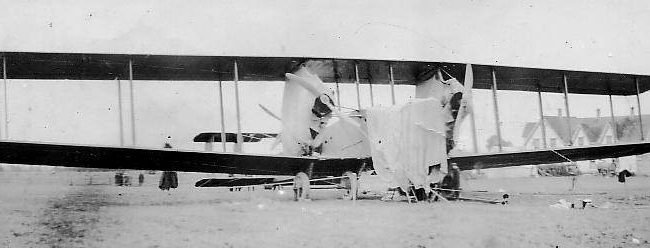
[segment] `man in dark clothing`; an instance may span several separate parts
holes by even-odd
[[[160,190],[168,190],[171,188],[177,188],[178,186],[178,179],[177,174],[176,172],[168,171],[164,171],[162,174],[159,185]],[[165,143],[164,148],[166,148],[171,149],[172,147],[169,143]]]
[[[170,190],[170,188],[177,188],[178,186],[178,181],[177,174],[176,172],[168,171],[164,171],[162,174],[160,182],[159,187],[162,190]]]
[[[632,172],[631,174],[628,170],[624,170],[618,173],[618,181],[622,183],[625,183],[626,181],[626,177],[628,177],[632,176]]]
[[[143,173],[140,173],[138,179],[139,186],[143,186],[142,185],[144,182],[144,177]]]
[[[459,168],[456,163],[452,163],[449,167],[450,167],[449,172],[443,179],[441,184],[441,188],[447,190],[442,192],[443,196],[449,199],[456,199],[459,197],[460,183],[460,172]]]

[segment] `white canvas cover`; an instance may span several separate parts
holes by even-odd
[[[425,186],[429,166],[436,164],[442,164],[442,168],[447,168],[446,163],[445,129],[444,120],[445,114],[437,99],[432,98],[414,100],[406,104],[387,107],[372,107],[367,112],[368,133],[373,164],[377,174],[389,183],[393,187],[398,186],[405,188],[411,184],[418,186]]]

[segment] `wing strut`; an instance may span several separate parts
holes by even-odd
[[[118,112],[119,118],[118,118],[120,133],[119,131],[120,139],[120,146],[124,146],[124,128],[123,117],[122,96],[122,92],[121,81],[118,76],[117,78],[116,76],[115,80],[117,84],[117,94],[118,108]]]
[[[496,72],[495,72],[494,68],[491,69],[492,79],[492,89],[494,105],[494,110],[496,125],[497,141],[498,147],[498,151],[502,153],[502,140],[501,136],[500,123],[498,107],[497,90]]]
[[[394,79],[393,68],[392,64],[389,64],[389,71],[390,87],[391,93],[392,105],[395,105],[396,101],[395,97],[394,84]]]
[[[4,120],[4,129],[2,133],[3,136],[6,141],[8,138],[8,116],[7,95],[7,83],[8,85],[7,76],[6,56],[3,53],[3,63],[2,67],[3,71],[3,98]]]
[[[222,151],[226,153],[226,141],[225,120],[224,105],[223,96],[223,92],[222,81],[220,77],[219,80],[219,84],[218,82],[219,92],[219,101],[220,113],[221,131],[221,135]]]
[[[634,76],[635,81],[636,91],[636,95],[638,107],[638,113],[639,123],[640,129],[639,127],[641,137],[641,141],[644,141],[645,139],[644,135],[642,119],[641,112],[641,108],[639,92],[639,82],[638,77]]]
[[[135,106],[134,108],[135,103],[134,99],[133,70],[133,59],[129,57],[129,86],[130,102],[131,122],[132,146],[136,146],[136,135],[135,116]]]
[[[374,106],[374,100],[373,93],[372,76],[370,72],[370,65],[367,65],[366,69],[366,73],[368,78],[368,84],[369,88],[370,100],[371,106]]]
[[[572,130],[573,132],[571,125],[571,117],[569,109],[568,87],[568,86],[566,74],[563,74],[564,92],[564,99],[566,111],[567,118],[568,138],[568,142],[569,146],[573,146],[572,135]]]
[[[237,60],[235,60],[234,63],[234,70],[233,68],[234,73],[235,93],[236,102],[235,103],[236,107],[237,129],[237,142],[235,145],[235,152],[242,153],[243,138],[241,130],[241,115],[240,110],[239,89],[239,77]]]
[[[617,143],[618,141],[618,136],[616,131],[617,129],[617,125],[614,114],[613,104],[611,90],[610,88],[608,94],[609,98],[610,114],[611,115],[612,127],[611,125],[613,136],[613,143]],[[608,87],[610,87],[609,83],[608,82]]]
[[[355,82],[357,101],[357,109],[361,110],[360,92],[360,86],[358,66],[358,62],[355,62],[354,68],[355,74]]]
[[[537,86],[538,90],[538,103],[540,118],[540,122],[539,127],[541,128],[541,132],[543,141],[543,144],[544,148],[547,148],[547,141],[545,124],[544,117],[543,109],[543,105],[541,91],[541,87],[538,82]]]

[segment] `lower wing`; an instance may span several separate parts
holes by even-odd
[[[644,154],[650,152],[650,142],[637,143],[617,144],[599,146],[579,147],[566,147],[558,149],[552,149],[532,151],[522,151],[501,153],[468,155],[464,156],[450,157],[449,162],[457,164],[461,170],[472,170],[476,167],[485,168],[497,168],[514,166],[555,163],[612,158]]]
[[[0,163],[40,165],[91,168],[120,169],[153,170],[261,175],[291,176],[299,172],[306,172],[314,177],[340,176],[347,171],[355,172],[372,169],[372,158],[320,158],[285,156],[202,152],[165,149],[148,149],[123,147],[94,146],[44,143],[0,141]],[[570,147],[553,150],[524,151],[490,154],[482,154],[450,157],[448,162],[457,164],[461,170],[471,170],[476,167],[485,168],[495,168],[524,165],[541,164],[620,157],[650,153],[650,142],[635,143],[585,147]]]
[[[314,176],[339,176],[348,171],[358,171],[369,163],[370,158],[347,158],[343,159],[335,158],[318,158],[266,155],[185,151],[169,149],[147,149],[124,147],[95,146],[24,142],[2,141],[0,145],[0,163],[40,165],[91,168],[120,169],[154,170],[217,173],[258,175],[294,175],[299,172],[306,172]]]

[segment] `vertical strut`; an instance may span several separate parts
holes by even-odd
[[[638,107],[638,115],[640,127],[640,132],[642,142],[644,140],[645,140],[643,128],[643,125],[641,111],[640,97],[639,82],[638,77],[635,77],[636,95]]]
[[[118,77],[117,79],[116,77],[118,96],[118,108],[119,120],[120,146],[124,146],[124,129],[123,116],[122,99],[122,95],[121,82]]]
[[[361,109],[360,92],[359,85],[360,83],[358,67],[358,63],[355,62],[354,68],[355,72],[355,82],[356,90],[357,102],[357,106],[359,110]]]
[[[394,77],[392,64],[389,64],[389,71],[390,87],[391,93],[392,105],[395,105],[396,101],[395,97],[394,84]]]
[[[609,91],[609,102],[611,118],[611,124],[613,136],[613,142],[616,143],[618,142],[617,125],[615,118],[613,106],[613,102],[612,98],[611,89]]]
[[[223,94],[222,81],[220,78],[218,83],[219,91],[219,100],[220,112],[221,132],[221,140],[223,152],[226,152],[226,141],[225,122],[224,103],[223,98]]]
[[[573,139],[573,134],[571,124],[571,117],[569,108],[568,91],[568,82],[566,74],[563,74],[564,90],[564,96],[566,112],[567,117],[568,133],[568,138],[569,146],[573,146],[573,142],[572,137]]]
[[[369,88],[370,100],[371,106],[374,106],[373,88],[372,83],[372,76],[370,72],[370,64],[368,64],[367,67],[366,73],[368,78]]]
[[[492,68],[491,73],[492,71],[492,87],[494,106],[494,110],[496,125],[496,129],[498,142],[498,146],[499,152],[501,152],[503,148],[502,147],[502,139],[500,127],[500,122],[498,110],[497,88],[496,74],[494,69]]]
[[[130,101],[131,123],[132,145],[136,147],[136,132],[135,119],[134,96],[133,75],[133,61],[130,57],[129,62],[129,71]]]
[[[3,66],[2,64],[3,70],[3,98],[4,120],[4,128],[3,137],[6,141],[8,138],[8,121],[9,123],[8,116],[8,94],[7,89],[8,89],[7,68],[6,61],[6,57],[3,53]]]
[[[239,90],[239,84],[238,65],[236,59],[234,62],[234,77],[235,89],[236,107],[237,129],[237,142],[235,146],[235,152],[242,152],[243,140],[242,134],[241,131],[241,116],[240,111]]]
[[[540,125],[544,148],[547,148],[547,140],[545,124],[544,117],[543,109],[543,105],[541,91],[541,87],[538,82],[537,89],[538,87],[538,103],[540,119]]]

